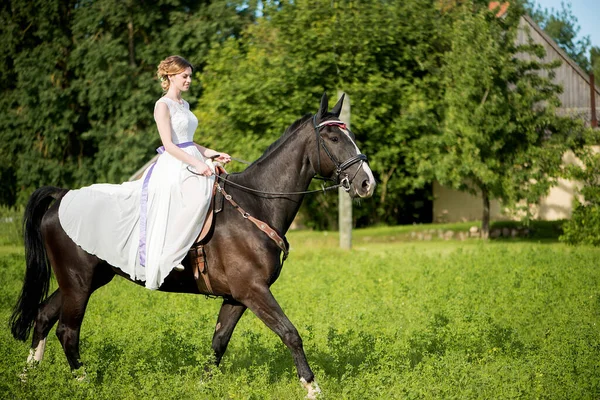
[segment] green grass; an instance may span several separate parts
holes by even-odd
[[[536,243],[514,240],[485,243],[472,239],[464,241],[405,241],[403,236],[411,227],[386,228],[382,227],[355,231],[352,251],[337,249],[338,235],[331,232],[291,232],[288,237],[293,249],[273,292],[303,338],[307,356],[326,399],[598,399],[600,395],[600,249],[588,247],[575,248],[556,243]],[[18,380],[28,352],[28,344],[14,341],[6,325],[0,331],[0,398],[37,399],[89,398],[94,399],[302,399],[305,394],[297,379],[291,356],[280,340],[249,312],[241,319],[220,367],[213,369],[210,377],[202,371],[211,356],[210,344],[220,301],[197,296],[152,292],[118,278],[92,296],[82,330],[82,357],[87,367],[88,383],[79,383],[72,379],[62,349],[52,331],[44,360],[24,384]],[[19,291],[24,271],[23,254],[19,247],[0,247],[0,320],[7,321]]]

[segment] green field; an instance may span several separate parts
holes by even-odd
[[[574,248],[551,242],[537,243],[510,240],[486,243],[473,239],[462,241],[406,241],[406,227],[357,230],[353,251],[337,250],[337,233],[293,232],[287,235],[293,250],[272,290],[303,338],[306,354],[326,399],[599,399],[600,389],[600,249],[585,247]],[[52,330],[43,363],[22,384],[18,379],[28,353],[29,344],[15,341],[6,324],[21,286],[24,267],[22,248],[7,245],[0,248],[0,320],[0,399],[302,399],[305,394],[297,379],[290,354],[280,340],[248,311],[237,327],[221,366],[207,375],[203,370],[211,355],[210,345],[220,301],[199,296],[154,293],[118,278],[92,296],[82,330],[82,356],[89,378],[83,384],[72,379],[60,345]]]

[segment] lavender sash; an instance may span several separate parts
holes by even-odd
[[[139,250],[140,265],[145,268],[146,256],[146,245],[147,223],[147,214],[148,192],[149,181],[154,167],[157,163],[153,163],[149,168],[143,183],[140,204],[140,227]],[[178,148],[184,148],[194,146],[194,142],[186,142],[182,143],[176,144]],[[164,145],[156,149],[157,153],[162,154],[165,152]]]

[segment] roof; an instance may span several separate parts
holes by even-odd
[[[590,75],[583,70],[579,65],[575,63],[557,43],[528,15],[524,14],[522,17],[527,24],[539,34],[542,38],[545,41],[552,47],[561,58],[565,62],[590,86]],[[594,84],[594,88],[597,95],[600,95],[600,89]],[[490,6],[491,8],[491,4],[496,2],[491,2]]]

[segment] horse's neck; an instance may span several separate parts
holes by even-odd
[[[299,132],[288,138],[278,147],[242,172],[232,177],[234,182],[260,191],[267,192],[285,193],[306,191],[314,175],[314,171],[306,156],[308,143]],[[246,193],[243,197],[245,202],[258,214],[253,216],[266,222],[274,228],[283,233],[287,231],[296,215],[305,195],[275,196],[250,194]],[[242,191],[236,191],[241,195]]]

